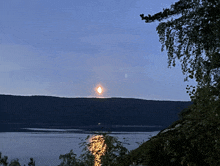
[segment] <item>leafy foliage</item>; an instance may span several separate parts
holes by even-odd
[[[185,80],[188,80],[188,78],[195,78],[199,85],[209,84],[215,82],[219,82],[220,72],[220,15],[220,0],[179,0],[168,9],[164,9],[163,12],[160,12],[153,15],[144,16],[144,14],[140,15],[142,19],[147,23],[149,23],[157,20],[160,21],[164,20],[176,15],[182,15],[176,19],[166,20],[166,22],[162,22],[158,25],[157,29],[162,45],[162,52],[166,46],[166,48],[168,55],[168,64],[169,68],[171,65],[175,66],[175,60],[178,59],[182,62],[182,68],[183,74],[187,74]],[[215,95],[218,95],[217,90]]]
[[[70,152],[64,155],[60,155],[59,158],[59,159],[64,160],[57,166],[79,166],[84,165],[79,161],[80,160],[76,158],[76,154],[72,152],[74,151],[72,149]],[[93,162],[93,161],[92,159],[91,162],[91,166]]]
[[[14,159],[14,161],[13,159],[9,165],[10,166],[21,166],[19,162],[19,159]]]
[[[175,60],[178,59],[182,64],[182,73],[187,75],[184,81],[195,78],[197,82],[197,89],[192,86],[186,88],[194,104],[180,112],[180,120],[174,122],[171,126],[166,129],[161,131],[157,136],[153,137],[135,150],[131,151],[128,158],[132,158],[131,162],[146,164],[149,166],[163,165],[167,166],[174,165],[184,165],[188,166],[211,165],[215,166],[220,165],[220,145],[219,140],[220,120],[219,116],[220,110],[220,31],[220,0],[179,0],[169,8],[153,15],[144,16],[144,13],[139,16],[148,23],[158,20],[159,21],[167,19],[165,22],[160,22],[157,29],[162,45],[162,52],[166,46],[168,57],[168,67],[175,66]],[[179,16],[177,19],[169,18],[173,16]]]
[[[0,165],[7,166],[8,166],[8,161],[7,163],[8,157],[9,156],[4,156],[2,159],[2,155],[1,157],[2,153],[0,151]],[[10,160],[12,161],[10,162],[9,166],[21,166],[19,162],[19,159],[15,158],[17,159]],[[35,166],[35,162],[32,157],[31,159],[30,157],[30,163],[29,161],[28,166]]]
[[[0,164],[4,165],[2,166],[7,166],[8,164],[7,159],[9,158],[6,156],[3,157],[3,159],[1,155],[3,154],[0,152]]]
[[[211,165],[216,166],[220,165],[220,144],[219,140],[220,122],[219,114],[220,112],[220,108],[219,103],[217,106],[218,101],[214,101],[207,105],[193,105],[189,107],[187,111],[183,110],[188,113],[184,115],[181,119],[175,122],[166,129],[162,130],[158,135],[153,137],[149,140],[136,149],[131,151],[127,158],[131,159],[130,163],[134,162],[138,164],[145,164],[149,166],[155,166],[160,165],[169,166],[176,165],[174,166],[183,165],[193,165],[197,166],[202,165]],[[205,112],[198,113],[199,110],[203,110]],[[209,110],[216,111],[214,112],[209,112]],[[215,116],[212,115],[215,114]]]
[[[76,159],[76,154],[74,154],[71,149],[70,153],[64,155],[60,155],[60,159],[63,159],[62,163],[58,166],[69,166],[73,165],[80,166],[93,166],[95,157],[94,157],[89,149],[90,149],[94,141],[88,142],[88,140],[95,136],[100,135],[102,135],[104,139],[104,143],[103,146],[106,145],[106,150],[103,156],[101,156],[101,160],[102,166],[123,166],[127,164],[123,162],[126,162],[125,158],[124,158],[126,154],[130,153],[129,152],[115,136],[114,138],[106,133],[99,132],[94,134],[92,137],[89,134],[86,140],[87,141],[80,143],[81,148],[82,146],[84,147],[83,149],[84,153],[80,156],[80,159]]]

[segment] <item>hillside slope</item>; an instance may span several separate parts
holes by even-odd
[[[0,132],[5,131],[19,131],[20,128],[81,128],[88,129],[104,127],[110,130],[119,130],[123,125],[153,126],[155,127],[143,127],[129,128],[123,127],[123,130],[153,131],[157,130],[161,130],[169,126],[174,121],[178,120],[178,113],[185,108],[192,104],[192,102],[170,101],[160,101],[124,98],[65,98],[46,96],[22,96],[0,95]],[[121,126],[121,127],[113,126],[115,125]]]

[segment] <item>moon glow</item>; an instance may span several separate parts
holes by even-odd
[[[100,86],[97,88],[97,92],[100,94],[101,94],[103,90],[102,89]]]
[[[99,84],[96,84],[96,85],[93,90],[95,90],[92,92],[95,92],[95,97],[102,98],[104,98],[104,94],[106,93],[107,89],[104,87],[103,86],[100,82]]]

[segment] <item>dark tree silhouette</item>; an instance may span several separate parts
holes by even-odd
[[[187,75],[185,79],[191,78],[195,77],[199,87],[206,85],[212,85],[212,91],[216,98],[219,98],[220,69],[220,4],[220,0],[179,0],[169,8],[165,9],[161,12],[157,13],[153,15],[144,16],[144,14],[139,15],[146,23],[150,23],[156,21],[160,21],[159,25],[157,27],[157,31],[159,35],[162,46],[162,52],[165,46],[168,54],[168,65],[170,68],[171,65],[175,66],[175,60],[178,59],[182,62],[182,72]],[[179,18],[173,19],[172,17],[175,16]],[[163,19],[166,22],[161,22]]]
[[[189,108],[183,110],[180,114],[180,119],[172,124],[166,129],[162,130],[158,135],[153,137],[126,156],[130,163],[143,164],[150,166],[164,165],[165,166],[180,165],[190,166],[209,165],[216,166],[220,165],[220,144],[219,140],[220,124],[220,64],[220,0],[180,0],[169,7],[160,12],[153,15],[144,16],[144,14],[139,15],[147,23],[158,21],[160,22],[156,29],[159,35],[162,46],[162,52],[166,46],[168,57],[168,67],[175,66],[176,59],[180,60],[183,72],[186,76],[185,81],[195,78],[197,82],[197,90],[194,86],[192,91],[189,91],[190,87],[186,87],[193,102]]]

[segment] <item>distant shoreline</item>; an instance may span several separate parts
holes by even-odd
[[[86,131],[109,131],[144,132],[159,131],[166,128],[174,122],[179,119],[178,114],[184,109],[191,105],[193,102],[171,101],[157,101],[137,99],[119,98],[107,98],[103,99],[97,98],[64,98],[44,96],[22,96],[0,95],[0,132],[29,132],[23,128],[37,128],[60,129],[80,129]]]
[[[62,126],[58,128],[49,128],[44,126],[40,127],[36,127],[30,128],[31,127],[17,128],[13,128],[7,129],[3,131],[0,130],[0,134],[2,132],[43,132],[47,133],[51,132],[64,133],[91,133],[100,131],[111,132],[149,132],[160,131],[165,128],[161,126],[148,126],[130,125],[107,125],[103,126],[99,125],[93,125],[89,126],[80,126],[71,128],[71,127],[62,128]]]

